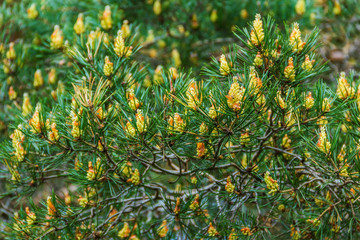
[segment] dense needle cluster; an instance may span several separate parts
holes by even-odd
[[[272,19],[256,14],[248,28],[236,29],[235,34],[240,44],[235,44],[204,68],[201,75],[181,70],[183,51],[171,46],[171,67],[159,64],[154,70],[148,71],[146,60],[137,57],[141,45],[151,44],[153,38],[138,40],[127,20],[118,22],[111,5],[102,8],[97,19],[101,28],[89,30],[84,14],[80,13],[70,27],[57,25],[47,37],[47,51],[61,55],[60,68],[32,69],[31,84],[38,92],[47,85],[51,88],[49,101],[32,102],[27,92],[23,94],[22,102],[16,106],[18,117],[14,119],[12,134],[1,145],[0,157],[5,164],[10,196],[25,200],[46,183],[52,183],[57,187],[35,202],[26,200],[23,206],[13,215],[7,231],[8,239],[56,238],[73,239],[225,239],[262,238],[269,239],[279,236],[295,239],[307,239],[358,236],[359,199],[360,144],[358,140],[360,125],[360,87],[352,75],[340,74],[335,92],[319,79],[325,68],[324,61],[317,53],[317,28],[308,34],[301,33],[301,25],[295,22],[285,30],[279,28]],[[18,66],[14,61],[20,53],[15,50],[13,42],[7,46],[3,63],[3,71],[10,79]],[[160,19],[167,7],[162,1],[156,0],[151,3],[152,12]],[[42,14],[42,9],[32,3],[27,10],[27,18],[36,21]],[[195,13],[189,16],[193,32],[201,28],[201,22]],[[295,7],[298,15],[305,15],[305,1],[299,0]],[[216,23],[221,15],[213,8],[209,17],[211,22]],[[19,97],[13,86],[6,91],[13,102]],[[188,30],[179,26],[178,32],[185,35]],[[69,28],[77,41],[72,41],[68,34]],[[65,79],[65,71],[69,79],[66,84],[60,79]],[[248,14],[242,11],[241,15],[246,19]]]

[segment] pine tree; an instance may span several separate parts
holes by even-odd
[[[122,18],[113,3],[106,7],[95,0],[95,14],[84,11],[90,7],[70,1],[68,6],[81,9],[80,13],[64,12],[65,25],[51,15],[60,15],[56,3],[31,4],[6,2],[2,8],[23,11],[26,31],[21,41],[10,40],[20,31],[21,21],[15,21],[3,52],[2,74],[9,104],[2,106],[1,114],[6,115],[5,123],[12,122],[8,135],[0,145],[0,157],[7,170],[1,170],[7,186],[0,199],[10,199],[12,204],[20,206],[12,216],[4,234],[8,239],[162,239],[270,239],[282,237],[296,239],[349,238],[358,236],[358,181],[360,88],[352,73],[337,76],[338,83],[335,91],[321,80],[327,68],[325,61],[318,53],[319,29],[304,35],[302,22],[278,27],[274,19],[257,14],[247,27],[234,29],[236,42],[228,47],[200,72],[185,70],[180,66],[199,63],[188,61],[192,51],[203,52],[198,46],[218,38],[224,32],[216,30],[217,24],[232,18],[222,19],[225,13],[233,14],[227,5],[214,5],[204,13],[174,16],[173,26],[159,39],[152,33],[141,34],[144,29]],[[178,6],[177,2],[154,0],[141,7],[132,1],[125,1],[122,12],[126,18],[136,11],[138,17],[147,11],[152,13],[151,20],[166,21]],[[144,56],[155,54],[146,48],[158,43],[159,47],[181,42],[185,38],[183,45],[165,48],[160,57],[171,61],[159,64]],[[306,1],[291,2],[297,15],[306,16]],[[341,7],[335,0],[332,14],[341,15]],[[190,0],[188,6],[180,2],[185,11],[197,4]],[[188,19],[182,28],[179,24],[184,18]],[[31,198],[40,193],[41,200]],[[214,39],[208,39],[214,30]]]

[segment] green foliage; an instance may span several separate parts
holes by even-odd
[[[95,1],[91,0],[81,1],[68,0],[64,1],[51,1],[29,0],[24,1],[8,0],[2,2],[0,10],[0,53],[2,57],[2,69],[9,67],[10,71],[0,71],[1,83],[0,99],[2,103],[0,114],[0,131],[6,135],[9,124],[15,120],[12,101],[17,108],[22,105],[24,92],[28,94],[33,105],[39,95],[46,102],[50,102],[55,96],[59,88],[69,87],[68,70],[73,70],[59,50],[50,50],[50,37],[55,25],[60,25],[65,41],[71,46],[78,41],[74,29],[79,13],[83,14],[84,31],[83,37],[87,36],[98,28],[104,30],[110,37],[116,35],[116,31],[125,25],[129,25],[132,33],[136,32],[139,41],[142,45],[142,49],[135,57],[150,64],[151,68],[147,68],[146,72],[151,80],[156,66],[161,65],[180,67],[192,67],[196,73],[213,54],[218,55],[220,47],[226,47],[228,43],[236,41],[232,33],[236,26],[243,27],[248,19],[256,13],[268,14],[276,18],[278,23],[298,21],[302,27],[311,28],[315,25],[319,25],[329,34],[329,38],[338,44],[342,44],[345,40],[343,36],[353,36],[356,32],[356,25],[359,8],[356,0],[326,1],[305,1],[301,0],[281,1],[238,1],[230,0],[217,2],[209,1],[183,1],[177,0],[155,1],[151,0],[143,1],[110,1]],[[111,14],[111,28],[103,27],[101,23],[106,4],[110,6]],[[35,88],[33,84],[34,73],[39,68],[44,78],[44,84]],[[10,61],[6,60],[6,53],[11,42],[14,42],[16,58]],[[57,80],[48,82],[46,76],[53,70]],[[9,97],[9,91],[16,94]]]
[[[345,1],[342,5],[318,3],[301,14],[302,1],[272,2],[260,1],[257,7],[251,2],[227,1],[214,3],[210,1],[125,1],[120,6],[114,1],[41,1],[31,7],[30,1],[16,2],[6,1],[1,8],[2,29],[5,48],[2,52],[1,99],[5,101],[0,112],[5,125],[11,129],[0,145],[0,157],[4,165],[0,178],[6,180],[6,190],[2,191],[0,200],[8,200],[17,211],[7,220],[3,238],[12,239],[201,239],[291,239],[358,238],[359,121],[359,84],[352,72],[348,78],[343,72],[339,77],[336,93],[320,79],[326,69],[325,60],[319,56],[319,28],[302,35],[298,23],[279,25],[270,17],[263,18],[258,14],[246,28],[233,28],[234,24],[242,26],[246,8],[249,15],[261,10],[277,16],[277,21],[291,21],[298,17],[287,8],[296,9],[301,25],[311,26],[313,13],[321,11],[319,22],[334,15],[347,19],[357,11],[353,1]],[[238,43],[223,49],[223,53],[199,72],[198,66],[221,45],[229,41]],[[180,67],[195,66],[193,72]],[[17,11],[20,18],[10,17]]]

